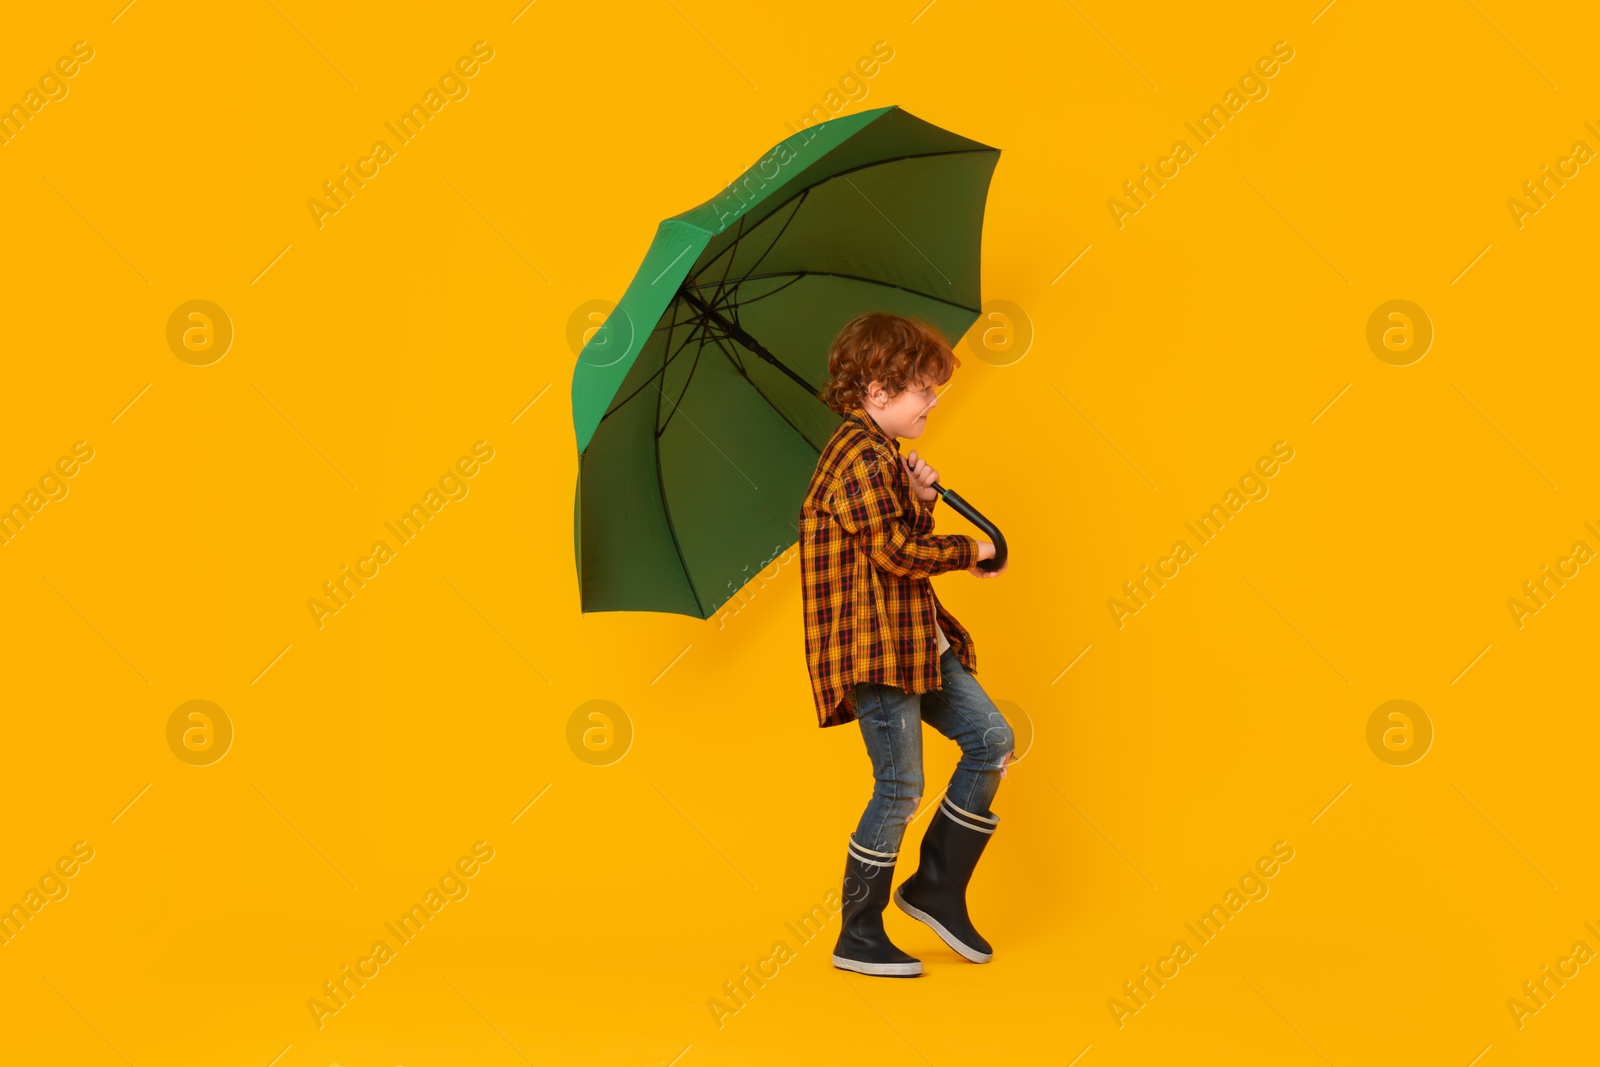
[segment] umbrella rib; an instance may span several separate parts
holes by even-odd
[[[981,313],[981,309],[973,309],[957,302],[941,298],[921,291],[874,278],[832,271],[794,270],[796,271],[778,271],[760,275],[748,275],[741,279],[740,284],[750,281],[784,277],[794,277],[798,279],[810,275],[833,277],[862,282],[886,288],[893,288],[946,305],[966,311],[977,311]],[[692,288],[702,288],[711,283],[703,283]]]
[[[805,434],[772,399],[768,397],[756,382],[749,375],[741,361],[735,358],[734,354],[724,343],[728,338],[718,336],[713,339],[747,382],[762,400],[784,420],[800,439],[820,454],[821,448],[809,440]]]
[[[726,284],[736,258],[736,254],[727,256],[726,264],[722,276],[718,282],[716,291],[713,295],[711,302],[714,306],[720,299],[723,289]],[[738,224],[738,230],[729,248],[736,251],[745,234],[745,220],[742,216]],[[696,277],[692,272],[688,277]]]
[[[914,153],[888,159],[872,161],[846,169],[807,186],[776,205],[751,226],[752,233],[774,216],[784,207],[797,198],[805,196],[812,190],[844,176],[875,167],[888,165],[910,159],[934,158],[944,156],[969,154],[998,153],[998,149],[986,146],[982,148],[925,153]],[[748,235],[741,230],[729,246],[717,252],[707,264],[713,263],[724,254],[739,240]],[[748,216],[740,215],[741,226]],[[721,236],[720,232],[712,236]]]
[[[710,320],[710,311],[702,305],[690,304],[697,309],[697,319],[700,329],[707,336],[711,336],[708,327]],[[691,368],[684,384],[684,388],[680,393],[680,400],[686,395],[694,373],[698,366],[699,355],[704,349],[703,342],[696,352],[694,364]],[[730,256],[727,261],[727,265],[719,282],[717,293],[713,297],[712,304],[715,305],[723,287],[726,283],[734,262],[734,257]],[[657,431],[658,439],[665,429],[665,425],[659,425]],[[744,221],[742,218],[739,223],[739,234],[743,235]],[[664,360],[661,378],[664,385],[665,375],[666,364]],[[737,235],[734,242],[736,246],[739,239]],[[675,402],[673,414],[678,410]],[[690,339],[695,335],[691,332]],[[671,414],[667,420],[670,422]],[[689,343],[686,339],[685,346]]]
[[[816,387],[766,349],[752,336],[735,322],[724,318],[712,307],[708,305],[696,295],[680,290],[683,297],[691,304],[697,307],[727,333],[740,342],[747,349],[774,366],[807,391],[808,395],[816,396]]]
[[[738,299],[739,289],[747,279],[742,279],[730,289],[731,300],[725,305],[735,310],[740,310],[752,304],[776,295],[800,280],[802,276],[797,276],[774,289],[746,299]]]
[[[665,369],[681,355],[686,347],[695,340],[697,331],[691,330],[677,350],[664,356],[660,369],[652,373],[638,386],[619,401],[615,402],[602,416],[602,422],[609,418],[635,397],[658,376],[664,381]],[[680,322],[671,322],[657,327],[650,332],[669,331],[668,339],[663,343],[669,348],[671,344],[670,332],[682,326],[694,325],[704,327],[708,322],[707,315],[698,311],[693,318]],[[672,309],[682,306],[694,307],[686,301],[675,300]],[[764,297],[757,297],[748,302],[752,303]],[[807,385],[808,391],[812,387]]]
[[[677,351],[664,357],[661,371],[653,372],[639,386],[620,401],[614,403],[602,417],[602,422],[613,414],[644,389],[657,374],[663,374],[666,367],[680,356],[684,349],[693,339],[692,331]],[[663,330],[671,331],[681,326],[690,325],[703,321],[703,316],[698,315],[683,322],[673,322],[663,326],[658,326],[650,332],[654,333]],[[673,308],[680,306],[678,301],[674,301]],[[670,334],[665,344],[670,346]]]
[[[790,213],[788,218],[783,225],[768,244],[766,248],[740,279],[732,288],[727,291],[726,300],[729,316],[735,325],[743,332],[743,326],[740,320],[740,313],[743,303],[737,300],[737,293],[739,288],[750,273],[758,267],[777,245],[788,228],[792,224],[806,200],[810,190],[806,190],[795,202],[794,208]],[[716,306],[724,300],[724,290],[720,287],[713,295],[712,306]],[[728,268],[724,273],[724,281],[730,272],[736,256],[728,256]],[[741,372],[745,373],[742,363],[735,361]],[[741,240],[744,221],[741,217],[740,225],[741,229]],[[780,291],[788,286],[783,286],[775,291]],[[735,245],[739,244],[739,239],[735,240]],[[758,388],[758,395],[763,395]],[[792,371],[790,376],[794,377]],[[816,391],[812,389],[813,395]]]
[[[847,180],[852,187],[900,236],[945,280],[947,287],[953,286],[953,282],[944,273],[933,260],[924,253],[896,223],[852,181]]]
[[[709,306],[714,307],[722,300],[723,289],[731,272],[736,256],[730,255],[727,259],[725,268],[716,290],[712,295]],[[731,247],[736,248],[744,235],[744,219],[740,218],[739,231]],[[703,319],[708,319],[710,314],[709,309],[701,305],[691,304],[700,310]],[[761,258],[765,258],[766,252],[763,252]],[[680,293],[683,288],[680,283]]]
[[[692,330],[675,352],[664,357],[661,368],[657,371],[650,374],[643,383],[616,404],[602,416],[602,422],[613,414],[642,391],[647,386],[652,384],[657,377],[665,380],[665,369],[680,356],[686,347],[695,340],[700,330]],[[776,405],[755,383],[749,376],[742,364],[721,342],[733,339],[720,334],[715,334],[706,329],[705,338],[717,343],[746,380],[759,395],[776,409]],[[709,325],[709,318],[702,314],[694,319],[683,322],[675,322],[663,327],[657,327],[657,330],[665,329],[670,330],[676,329],[680,326],[693,325],[703,328]],[[780,414],[800,438],[815,449],[817,448],[806,436],[803,431],[784,415]],[[664,432],[665,426],[659,426],[656,432],[658,437]],[[695,359],[697,368],[699,354],[697,350]],[[691,379],[696,368],[692,368],[690,372]],[[659,422],[659,401],[658,403],[657,421]],[[686,382],[684,391],[687,391],[688,382]],[[749,302],[761,299],[758,297]],[[670,338],[666,343],[670,346]]]
[[[670,401],[673,405],[673,410],[667,417],[667,423],[661,423],[659,418],[660,404],[657,404],[658,418],[655,433],[658,441],[665,431],[673,416],[677,414],[683,400],[686,396],[700,358],[705,348],[704,339],[696,350],[691,367],[688,372],[677,401]],[[661,386],[666,384],[664,363],[660,376],[661,384],[657,386],[658,392],[665,398],[665,393]],[[686,346],[693,337],[693,333],[703,331],[707,320],[701,319],[697,324],[697,330],[691,333],[691,338],[685,341]],[[710,337],[709,331],[705,331],[706,336]]]
[[[661,436],[658,432],[653,435],[653,441],[658,492],[669,529],[669,534],[686,581],[696,602],[697,611],[702,619],[708,617],[699,595],[694,580],[685,560],[675,527],[663,480],[660,447]],[[656,405],[656,421],[659,425],[661,409],[661,400],[665,398],[664,392],[657,386],[658,398]],[[662,376],[664,382],[665,361],[663,359]]]
[[[746,218],[742,217],[739,221],[739,229],[730,247],[735,253],[728,256],[723,274],[709,300],[709,308],[703,308],[704,314],[711,315],[711,309],[724,305],[725,292],[727,297],[726,305],[729,310],[731,321],[742,330],[738,315],[739,305],[731,298],[748,275],[743,276],[728,289],[727,282],[736,257],[736,251],[746,236],[745,229]],[[804,191],[796,201],[794,209],[778,232],[749,269],[754,270],[769,255],[795,218],[806,197]],[[744,368],[735,361],[742,373]],[[680,291],[686,287],[680,284]],[[691,273],[690,278],[697,277]]]
[[[735,284],[734,288],[743,283],[776,246],[789,226],[793,223],[810,192],[809,188],[803,191],[795,200],[794,207],[778,232],[768,244],[766,248],[743,276]],[[710,303],[714,306],[722,300],[723,288],[736,256],[730,255],[727,261],[727,267],[724,272],[722,283],[718,287]],[[745,237],[750,235],[744,232],[745,217],[741,217],[739,224],[740,229],[733,242],[728,248],[736,250]],[[691,273],[690,278],[697,277]]]
[[[708,327],[711,323],[709,316],[704,316],[699,323],[705,338],[717,346],[751,387],[786,423],[798,436],[820,454],[820,448],[812,443],[805,434],[751,378],[743,364],[725,342],[738,339],[711,331]],[[686,395],[693,376],[698,367],[699,359],[705,348],[704,343],[696,352],[693,363],[680,393],[679,400],[674,402],[674,409],[672,414],[676,414],[683,399]],[[664,423],[657,430],[657,440],[667,428]],[[780,363],[779,367],[787,372],[788,368]],[[668,414],[668,424],[673,415]],[[662,378],[663,384],[665,380],[663,368]]]
[[[802,279],[807,272],[786,272],[794,275],[792,279],[784,284],[770,291],[733,303],[728,303],[723,306],[739,309],[776,295],[785,289]],[[740,287],[751,278],[746,277],[741,279],[730,288],[730,293],[737,294]],[[651,333],[659,332],[671,328],[671,324],[659,325],[652,329]],[[781,277],[780,273],[759,276],[758,280],[770,278]],[[700,288],[714,283],[705,283],[693,288]]]

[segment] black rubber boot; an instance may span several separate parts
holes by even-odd
[[[896,855],[867,850],[856,844],[852,835],[849,841],[842,896],[841,929],[832,959],[835,967],[873,976],[913,977],[923,974],[922,962],[897,948],[889,939],[881,917],[889,900]]]
[[[974,869],[999,821],[997,815],[980,816],[954,806],[946,796],[933,816],[921,842],[919,869],[894,892],[896,906],[931,927],[953,950],[974,963],[984,963],[992,959],[992,945],[974,929],[967,911],[965,892]]]

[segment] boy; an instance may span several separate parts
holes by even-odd
[[[989,808],[1015,743],[1010,726],[972,675],[976,665],[974,640],[933,594],[931,576],[964,568],[980,579],[996,575],[975,565],[994,556],[994,544],[966,535],[932,535],[937,472],[915,453],[902,457],[897,438],[921,436],[941,385],[960,364],[936,328],[889,312],[859,314],[844,326],[829,350],[830,383],[819,396],[844,419],[821,453],[800,513],[800,547],[807,660],[820,727],[858,721],[877,783],[848,846],[840,933],[833,957],[834,966],[868,975],[920,976],[923,964],[889,942],[882,920],[903,832],[923,793],[921,724],[924,720],[961,745],[962,756],[922,840],[919,869],[892,894],[898,907],[925,923],[965,959],[980,963],[990,960],[993,948],[973,927],[966,910],[965,886],[999,818]]]

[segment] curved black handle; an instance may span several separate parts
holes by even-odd
[[[958,512],[987,534],[988,538],[995,546],[995,555],[990,559],[981,561],[976,565],[986,571],[992,572],[1004,566],[1007,556],[1007,547],[1005,539],[999,528],[990,521],[956,492],[948,489],[936,482],[931,486]]]

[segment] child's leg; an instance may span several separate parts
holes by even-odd
[[[923,787],[921,752],[921,698],[879,683],[858,683],[854,693],[859,721],[876,780],[873,795],[847,846],[847,860],[841,891],[840,933],[833,954],[834,966],[869,975],[909,977],[922,974],[922,962],[894,946],[883,926],[882,914],[891,897],[892,880],[905,827],[921,796]]]
[[[898,853],[905,828],[923,794],[921,715],[922,695],[909,694],[892,686],[868,682],[858,684],[855,692],[858,720],[872,765],[875,782],[873,794],[859,822],[854,838],[858,846],[887,856]]]
[[[993,958],[993,947],[974,927],[966,906],[965,891],[977,863],[1000,821],[990,810],[1005,764],[1015,753],[1012,729],[976,680],[964,669],[952,647],[941,655],[942,689],[923,694],[923,717],[944,735],[958,741],[963,751],[942,801],[922,838],[919,869],[896,890],[894,898],[898,906],[936,931],[946,943],[967,959],[981,964]]]
[[[1013,754],[1014,738],[1010,725],[975,678],[966,671],[952,647],[941,654],[942,690],[923,693],[922,716],[943,735],[957,741],[962,749],[962,755],[951,778],[946,794],[951,803],[971,814],[987,816],[1003,775],[1004,767]]]

